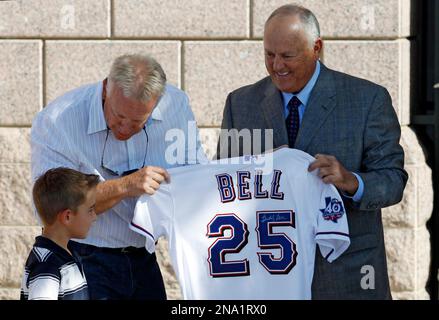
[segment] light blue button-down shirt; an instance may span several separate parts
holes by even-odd
[[[99,175],[102,181],[116,178],[100,167],[107,130],[102,103],[102,82],[80,87],[67,93],[53,101],[37,114],[33,122],[31,132],[31,164],[33,181],[48,169],[61,166]],[[104,154],[104,166],[116,172],[121,172],[142,167],[146,153],[146,164],[166,168],[175,167],[186,163],[193,164],[207,160],[202,149],[198,133],[187,95],[176,87],[167,84],[165,92],[145,126],[149,139],[147,144],[146,133],[142,130],[125,141],[116,140],[110,130]],[[97,246],[108,247],[144,246],[145,238],[127,228],[133,216],[136,198],[126,198],[118,204],[99,216],[96,222],[91,228],[87,238],[79,241]],[[185,139],[179,147],[183,149],[183,158],[177,159],[174,154],[177,137]]]
[[[298,108],[299,114],[299,120],[301,124],[306,107],[308,103],[311,92],[314,87],[320,73],[320,63],[321,62],[317,61],[315,70],[311,78],[303,89],[296,95],[292,93],[282,92],[282,95],[284,107],[284,113],[285,119],[287,118],[289,113],[288,106],[289,101],[295,96],[302,102]],[[364,183],[361,177],[357,173],[352,172],[358,180],[359,186],[356,193],[351,197],[344,194],[347,197],[352,198],[356,202],[361,201],[364,191]]]

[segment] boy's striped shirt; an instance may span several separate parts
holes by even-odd
[[[48,238],[38,236],[27,260],[21,286],[21,300],[87,300],[89,297],[87,282],[78,256],[71,250],[73,256]]]

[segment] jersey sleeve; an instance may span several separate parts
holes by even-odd
[[[41,262],[34,266],[30,272],[28,278],[28,300],[58,300],[59,291],[61,279],[61,275],[57,267],[53,265],[46,262]]]
[[[320,188],[320,197],[319,206],[316,210],[317,214],[317,227],[315,235],[315,240],[319,247],[322,256],[329,262],[331,262],[338,258],[350,245],[349,232],[346,211],[342,199],[337,190],[333,185],[325,184],[319,180]]]
[[[174,208],[170,185],[162,184],[153,196],[144,194],[137,201],[134,212],[133,218],[129,226],[132,230],[145,236],[146,241],[145,246],[148,251],[152,253],[155,251],[155,244],[160,236],[167,236],[169,233],[170,223],[174,212]]]

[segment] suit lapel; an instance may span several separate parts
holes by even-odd
[[[267,125],[266,128],[273,128],[273,140],[275,148],[285,144],[288,145],[288,138],[285,124],[285,120],[283,112],[283,104],[280,92],[277,89],[270,80],[267,88],[265,92],[265,98],[261,101],[260,107],[262,108],[264,117]]]
[[[306,151],[311,141],[319,129],[323,124],[336,105],[335,98],[336,93],[333,76],[330,71],[321,62],[321,68],[319,77],[312,91],[301,123],[300,128],[296,142],[295,148]]]

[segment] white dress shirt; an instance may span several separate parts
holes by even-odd
[[[98,174],[102,181],[117,178],[101,168],[101,160],[107,129],[102,103],[103,81],[74,89],[53,101],[37,114],[33,122],[31,132],[31,156],[32,182],[49,169],[57,167],[67,167],[86,173]],[[164,94],[145,125],[148,140],[143,129],[126,141],[116,140],[110,130],[104,154],[104,166],[116,172],[121,172],[142,167],[146,152],[145,166],[150,165],[168,168],[206,161],[187,95],[176,87],[168,84]],[[143,247],[145,238],[129,229],[128,225],[132,219],[137,198],[126,198],[114,207],[99,215],[96,223],[92,226],[86,239],[77,241],[101,247],[125,247],[130,246]],[[175,138],[178,134],[175,129],[181,129],[180,134],[187,141],[183,144],[184,160],[175,162],[169,147],[176,146]]]

